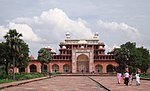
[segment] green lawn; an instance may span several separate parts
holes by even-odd
[[[150,73],[146,73],[148,74],[142,74],[141,77],[144,78],[150,78]]]
[[[36,78],[43,77],[47,75],[47,73],[23,73],[21,74],[16,74],[15,77],[16,80],[12,80],[11,77],[9,77],[5,79],[0,79],[0,84],[5,83],[16,81],[24,80]]]
[[[4,83],[13,82],[13,80],[9,79],[0,79],[0,84]]]

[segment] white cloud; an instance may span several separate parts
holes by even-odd
[[[31,27],[26,24],[19,24],[13,23],[9,23],[9,29],[16,29],[18,32],[23,34],[24,41],[25,40],[35,42],[40,42],[41,41],[40,37],[37,36],[33,31]]]
[[[110,45],[105,44],[105,48],[106,52],[111,52],[112,51],[116,48],[120,48],[121,47],[116,44],[113,44],[113,46],[108,46]]]
[[[58,47],[58,43],[63,40],[65,39],[65,34],[66,32],[70,32],[71,33],[71,37],[76,38],[89,38],[93,37],[93,34],[91,29],[87,26],[88,24],[88,23],[80,18],[74,20],[69,18],[66,13],[62,10],[57,8],[53,9],[51,9],[47,11],[43,11],[39,16],[27,17],[19,17],[8,22],[10,22],[8,25],[8,29],[10,28],[17,29],[18,32],[23,34],[23,38],[26,40],[35,42],[39,42],[40,40],[40,43],[38,44],[36,43],[36,47],[37,45],[39,48],[36,49],[40,49],[40,46],[43,47],[44,45],[48,45],[48,44],[52,46],[53,47],[57,48]],[[29,45],[30,47],[32,46],[30,45]],[[33,42],[32,45],[33,47]],[[57,44],[57,47],[56,46]]]
[[[23,34],[23,38],[25,41],[36,42],[40,42],[41,40],[41,38],[36,35],[33,31],[31,27],[26,24],[18,24],[14,23],[10,23],[6,26],[0,26],[1,34],[0,33],[0,38],[2,41],[2,37],[10,30],[8,29],[16,29],[17,31],[18,32]]]
[[[123,23],[111,22],[105,22],[101,20],[100,20],[97,22],[99,26],[103,29],[113,33],[116,33],[117,35],[114,36],[116,36],[119,34],[120,34],[124,35],[127,39],[134,40],[136,40],[140,38],[141,36],[141,35],[138,30],[139,29],[137,29],[126,24],[122,22]]]
[[[5,39],[2,37],[6,35],[5,34],[8,32],[8,28],[3,27],[5,26],[0,26],[0,41]]]
[[[25,17],[18,17],[15,19],[7,22],[13,22],[22,24],[26,24],[30,25],[34,23],[34,22],[31,18]]]
[[[83,39],[85,36],[86,38],[90,36],[92,36],[92,34],[91,29],[87,27],[83,21],[84,20],[79,19],[77,20],[73,20],[68,17],[65,12],[60,9],[54,8],[56,9],[51,9],[48,11],[41,12],[43,13],[38,17],[34,18],[36,22],[37,21],[39,21],[35,23],[42,25],[40,26],[44,26],[51,29],[51,33],[54,35],[58,36],[60,39],[60,35],[62,37],[61,33],[62,34],[65,34],[65,32],[71,32],[74,36],[75,37],[81,37],[82,35]]]
[[[28,24],[33,27],[34,27],[35,30],[37,34],[43,38],[48,40],[54,38],[52,39],[56,38],[54,39],[59,40],[63,38],[64,38],[64,36],[66,32],[70,32],[73,36],[73,37],[82,38],[88,38],[93,36],[93,34],[91,30],[91,29],[86,26],[87,24],[87,22],[79,18],[80,19],[74,20],[70,19],[63,10],[56,8],[55,9],[51,9],[47,11],[43,11],[40,16],[35,16],[31,18],[27,18],[27,17],[24,18],[22,17],[14,19],[13,22],[20,23],[24,23]]]

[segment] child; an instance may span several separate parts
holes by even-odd
[[[140,75],[138,71],[135,76],[136,78],[136,86],[139,86],[140,84]]]
[[[131,72],[131,75],[129,77],[129,85],[132,85],[133,78],[133,74]]]

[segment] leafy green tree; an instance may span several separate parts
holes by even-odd
[[[131,56],[135,48],[135,45],[137,44],[128,42],[125,44],[123,44],[119,47],[121,48],[116,48],[114,51],[114,57],[116,61],[119,65],[119,69],[120,67],[121,72],[124,72],[126,68],[132,64],[133,62],[134,64],[134,58],[132,57]]]
[[[121,45],[121,49],[124,49],[124,53],[126,54],[126,65],[131,66],[135,66],[136,52],[136,43],[132,42],[134,43],[128,42],[126,43]]]
[[[52,58],[51,59],[51,54],[50,50],[49,50],[45,48],[41,48],[38,52],[38,59],[41,63],[42,67],[42,73],[44,70],[44,63],[49,63],[50,62]]]
[[[0,43],[0,66],[4,65],[4,59],[5,61],[4,55],[5,53],[4,46],[5,48],[4,43]]]
[[[2,42],[1,44],[0,42],[0,64],[1,66],[5,66],[4,69],[5,67],[5,71],[8,76],[8,68],[9,70],[11,63],[12,65],[12,60],[11,62],[12,58],[12,55],[10,51],[9,47],[6,43]],[[21,48],[19,52],[16,56],[15,58],[16,62],[15,60],[15,66],[19,68],[24,67],[26,67],[28,64],[29,60],[29,56],[28,52],[29,54],[29,49],[27,44],[23,42],[21,44]]]
[[[124,48],[120,49],[122,48],[116,48],[114,53],[114,57],[116,61],[119,65],[116,70],[118,72],[119,72],[123,73],[127,66],[126,61],[127,63],[127,55],[124,51],[126,50]]]
[[[136,60],[137,66],[142,72],[146,73],[146,72],[150,65],[150,57],[149,50],[145,49],[147,48],[139,47],[141,48],[137,48],[137,52],[135,53],[137,53]]]
[[[0,65],[1,67],[2,65],[5,70],[6,75],[8,75],[8,70],[10,65],[11,55],[8,45],[4,42],[3,42],[1,43],[0,44]]]
[[[27,59],[28,57],[27,58],[29,50],[29,49],[27,45],[28,44],[24,44],[26,43],[21,39],[22,35],[22,34],[19,33],[15,30],[17,29],[10,29],[8,33],[7,31],[7,34],[3,37],[6,39],[6,43],[8,51],[8,60],[6,57],[6,62],[7,60],[9,64],[10,63],[13,67],[13,78],[15,81],[15,77],[14,68],[15,67],[19,66],[19,62],[21,62],[24,66],[23,61],[24,63],[28,60],[24,61],[22,60],[20,61],[18,60],[22,58],[23,59]]]
[[[18,54],[16,58],[17,58],[16,65],[16,67],[21,68],[22,67],[26,67],[28,65],[29,61],[29,49],[28,45],[24,42],[22,42],[20,46],[22,46],[20,48],[20,52]]]
[[[137,67],[138,68],[142,70],[140,71],[147,72],[145,71],[149,68],[150,60],[149,62],[150,55],[149,57],[149,52],[148,50],[141,47],[142,48],[136,48],[136,43],[127,42],[127,43],[121,45],[120,48],[116,48],[114,51],[114,57],[116,61],[119,65],[119,67],[121,71],[121,72],[125,71],[126,66],[127,67],[129,68],[129,72],[136,72]]]

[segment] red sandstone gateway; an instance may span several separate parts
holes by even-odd
[[[51,51],[52,56],[52,60],[49,64],[45,64],[44,67],[45,70],[49,72],[53,72],[68,73],[92,73],[90,72],[99,73],[104,73],[113,72],[113,67],[118,65],[113,57],[113,53],[112,55],[111,53],[105,54],[105,44],[101,41],[99,39],[99,34],[97,33],[95,33],[93,38],[89,39],[73,39],[71,38],[69,33],[66,33],[66,39],[62,42],[59,43],[60,49],[59,48],[60,54],[55,54],[57,53],[50,49],[52,48],[47,47],[48,50]],[[27,68],[25,68],[15,69],[15,72],[28,72],[26,73],[35,72],[41,72],[41,64],[38,60],[34,59],[31,55],[31,59]]]

